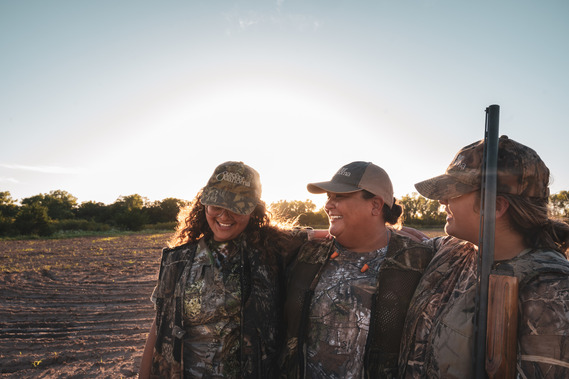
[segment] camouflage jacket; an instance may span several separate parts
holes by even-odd
[[[405,237],[392,233],[385,258],[378,272],[375,292],[372,297],[370,323],[366,346],[357,347],[364,351],[364,378],[387,378],[396,377],[399,346],[403,325],[410,300],[422,274],[433,254],[432,250]],[[282,378],[306,378],[304,367],[306,363],[306,345],[307,331],[310,327],[309,319],[311,302],[322,268],[326,265],[334,251],[334,241],[319,242],[311,241],[303,245],[296,261],[291,265],[290,274],[287,280],[287,300],[285,306],[285,315],[287,323],[287,341],[280,360]]]
[[[282,318],[282,301],[283,271],[279,249],[289,252],[298,248],[306,239],[305,235],[299,237],[274,241],[274,245],[267,251],[263,252],[249,247],[243,239],[238,240],[238,253],[241,257],[241,268],[232,271],[240,273],[238,279],[245,294],[239,293],[241,310],[235,316],[239,330],[229,332],[238,335],[237,352],[230,353],[238,359],[236,372],[223,375],[227,377],[254,378],[268,378],[275,377],[276,354],[284,334]],[[192,272],[208,270],[208,264],[196,259],[201,250],[207,248],[204,241],[200,240],[198,244],[187,244],[171,249],[164,249],[162,257],[158,281],[153,296],[155,300],[157,339],[155,345],[151,374],[155,378],[178,378],[194,376],[184,365],[189,366],[188,359],[184,346],[191,340],[189,325],[185,325],[184,302],[188,281]],[[202,268],[192,267],[199,264]]]
[[[418,286],[407,316],[400,357],[400,373],[402,378],[471,378],[473,370],[473,342],[477,264],[477,254],[473,245],[452,237],[444,237],[433,242],[438,250]],[[518,343],[517,370],[519,378],[569,378],[569,261],[558,252],[528,249],[512,259],[495,263],[493,269],[510,272],[517,277],[519,282],[518,298]]]

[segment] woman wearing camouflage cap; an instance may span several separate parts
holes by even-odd
[[[343,166],[330,181],[308,184],[308,190],[313,193],[326,193],[328,197],[325,207],[330,223],[329,232],[335,239],[327,241],[311,241],[303,245],[296,260],[292,265],[287,283],[287,296],[285,314],[287,318],[287,341],[281,360],[281,377],[292,378],[387,378],[396,376],[401,333],[408,306],[417,284],[432,255],[432,251],[423,245],[397,234],[395,228],[390,226],[399,224],[402,208],[394,199],[390,178],[382,168],[370,162],[357,161]]]
[[[293,251],[309,238],[307,233],[284,232],[270,225],[264,204],[261,200],[261,185],[258,172],[241,162],[225,162],[217,167],[207,184],[197,195],[192,204],[180,212],[178,228],[170,243],[172,248],[164,249],[157,285],[152,296],[157,314],[147,341],[140,370],[140,377],[209,377],[269,378],[274,376],[275,360],[283,326],[281,315],[281,255]]]
[[[494,270],[515,276],[518,280],[517,358],[514,354],[517,378],[569,378],[569,263],[566,258],[569,239],[569,224],[553,220],[548,216],[549,170],[534,150],[506,137],[501,137],[499,141],[495,224]],[[458,152],[445,174],[416,184],[416,188],[423,196],[440,201],[447,213],[445,230],[449,236],[430,241],[438,251],[431,262],[418,286],[407,317],[400,359],[400,377],[457,378],[470,378],[473,372],[475,298],[478,266],[477,253],[480,224],[481,170],[483,151],[483,140],[464,147]]]

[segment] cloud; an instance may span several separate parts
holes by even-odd
[[[231,30],[245,31],[256,26],[265,25],[279,25],[283,27],[296,30],[301,32],[308,30],[317,31],[322,25],[322,21],[312,15],[297,13],[291,13],[284,11],[284,0],[277,0],[275,9],[262,12],[250,10],[246,11],[235,10],[226,14],[226,18],[230,24],[228,32],[229,36],[233,34]]]
[[[10,178],[0,177],[0,183],[4,182],[15,183],[19,183],[19,181],[13,178]]]
[[[84,171],[78,168],[74,168],[54,166],[33,166],[9,164],[0,164],[0,167],[15,170],[26,171],[30,171],[49,174],[77,174]]]
[[[294,26],[294,28],[300,31],[311,30],[316,31],[321,27],[322,23],[321,21],[313,17],[308,15],[298,14],[292,14],[288,16],[290,24]]]
[[[260,23],[263,22],[262,16],[260,16],[253,14],[251,14],[246,17],[247,18],[241,17],[238,20],[239,28],[242,30],[248,29],[252,26]]]

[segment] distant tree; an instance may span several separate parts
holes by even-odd
[[[66,219],[70,219],[74,218],[74,211],[77,207],[77,198],[65,191],[61,190],[55,190],[44,196],[44,204],[48,209],[48,215],[51,219],[60,220]]]
[[[52,233],[50,226],[50,219],[48,215],[48,208],[38,202],[32,202],[21,206],[14,222],[14,226],[21,235],[33,235],[46,236]]]
[[[410,195],[408,194],[401,197],[400,202],[403,207],[403,223],[408,224],[427,226],[443,225],[445,223],[446,215],[441,209],[439,201],[428,199],[414,192]]]
[[[316,206],[311,200],[302,201],[296,200],[291,201],[281,200],[270,204],[269,209],[272,215],[272,219],[277,222],[302,226],[309,226],[317,228],[328,228],[328,218],[324,208],[321,209],[315,212]]]
[[[11,196],[10,191],[0,192],[0,215],[7,218],[11,218],[15,217],[18,211],[18,206],[15,201]]]
[[[48,194],[39,194],[22,200],[22,205],[30,205],[36,203],[40,204],[46,207],[48,211],[48,215],[51,219],[58,220],[69,219],[74,218],[74,211],[77,206],[77,198],[65,191],[61,190],[50,191]]]
[[[551,194],[549,198],[553,217],[562,217],[566,218],[569,217],[569,191],[562,191],[558,193],[552,195]]]
[[[22,205],[29,205],[36,204],[40,204],[45,206],[44,202],[45,196],[44,194],[38,194],[21,200]]]
[[[444,225],[446,221],[446,212],[442,211],[441,205],[437,200],[427,199],[425,206],[421,212],[422,218],[424,225],[432,226],[437,225]]]
[[[115,203],[116,204],[120,204],[120,206],[125,207],[130,210],[137,209],[141,209],[148,203],[148,199],[138,194],[134,194],[132,195],[119,197]]]
[[[0,236],[7,236],[13,234],[13,225],[14,219],[18,212],[18,207],[15,202],[12,198],[10,192],[6,191],[0,193]]]
[[[149,217],[149,222],[153,224],[171,222],[175,222],[180,209],[188,204],[187,201],[174,198],[167,198],[160,201],[156,201],[150,204],[145,207],[147,213]]]
[[[319,229],[327,229],[329,226],[329,222],[327,214],[324,208],[322,208],[316,212],[310,212],[303,214],[298,217],[298,224],[301,226],[308,226]]]
[[[411,223],[416,222],[419,218],[421,206],[420,201],[418,194],[414,192],[410,195],[408,194],[401,197],[399,201],[403,208],[403,217],[404,223]]]
[[[270,204],[269,209],[275,219],[288,221],[293,220],[298,220],[298,217],[309,212],[313,212],[316,206],[311,200],[301,201],[297,200],[289,201],[285,200],[281,200]]]
[[[76,217],[80,219],[101,223],[107,223],[111,221],[111,212],[108,206],[103,203],[99,202],[88,201],[80,204],[75,211]]]
[[[119,227],[130,230],[137,231],[141,230],[148,222],[149,218],[147,214],[143,209],[148,201],[147,199],[137,194],[119,197],[116,202],[111,205],[112,214],[114,220]]]
[[[6,217],[1,214],[0,215],[0,236],[8,236],[12,234],[13,234],[13,228],[14,230],[13,223],[13,219]]]

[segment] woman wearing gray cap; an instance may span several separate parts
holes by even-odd
[[[287,298],[285,306],[285,315],[287,323],[287,339],[285,349],[281,357],[281,372],[283,377],[296,378],[379,378],[396,376],[398,355],[403,324],[409,303],[422,272],[433,255],[430,249],[396,233],[388,224],[397,225],[403,209],[395,201],[391,182],[386,172],[372,163],[358,161],[343,166],[330,181],[308,184],[308,190],[313,193],[327,193],[328,197],[325,207],[330,223],[329,233],[335,238],[328,241],[312,241],[305,244],[290,268],[290,274],[287,279]]]
[[[172,248],[164,249],[157,284],[152,295],[156,310],[156,317],[147,340],[140,369],[140,378],[153,377],[168,378],[195,377],[274,378],[277,349],[283,334],[281,280],[281,256],[296,249],[308,239],[308,233],[295,233],[283,231],[270,226],[264,203],[261,199],[261,185],[258,172],[241,162],[225,162],[217,167],[207,184],[196,196],[192,204],[180,212],[178,228],[170,243]]]
[[[517,350],[513,352],[511,364],[518,378],[569,378],[569,263],[566,258],[569,239],[569,224],[548,218],[549,170],[534,150],[506,137],[500,137],[498,145],[497,189],[495,223],[494,270],[499,273],[510,275],[518,279],[518,296],[513,298],[513,312],[518,317],[517,332],[512,332]],[[438,250],[418,286],[407,316],[400,360],[400,376],[411,378],[472,378],[473,368],[475,295],[477,282],[478,260],[477,255],[480,224],[481,172],[484,144],[481,140],[465,147],[459,151],[443,175],[415,184],[416,188],[423,196],[440,201],[447,213],[445,230],[450,236],[430,241]],[[493,346],[490,351],[499,350]]]

